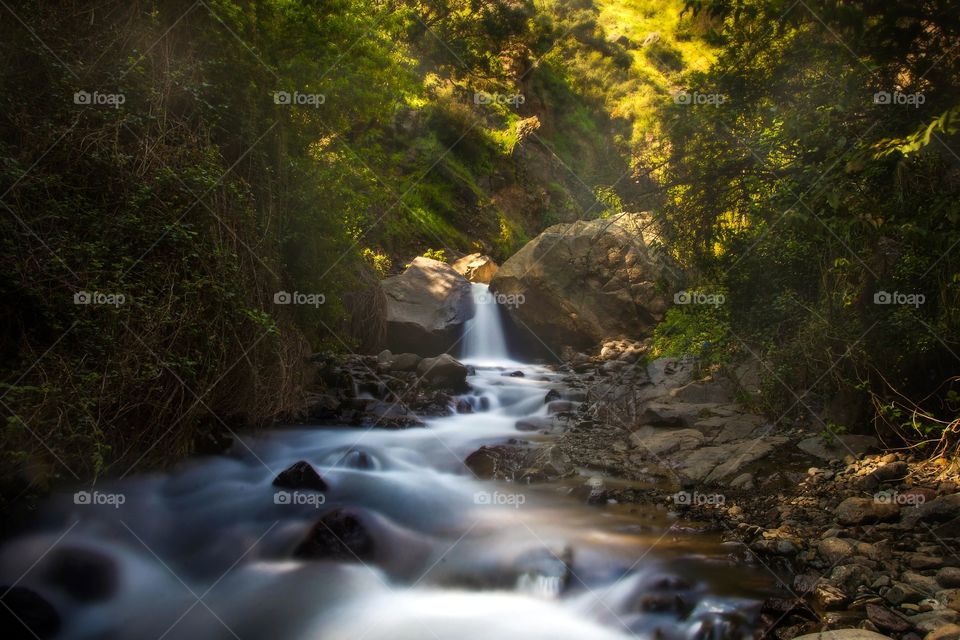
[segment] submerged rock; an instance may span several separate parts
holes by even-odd
[[[306,537],[295,549],[294,556],[298,558],[317,560],[325,559],[343,561],[365,561],[373,559],[375,548],[374,539],[358,516],[344,509],[337,509],[324,515],[310,530]]]
[[[305,489],[310,490],[323,491],[327,489],[327,485],[319,474],[309,462],[301,460],[295,463],[279,474],[274,480],[272,484],[277,487],[289,489]]]

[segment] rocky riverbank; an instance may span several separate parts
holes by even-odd
[[[464,462],[477,476],[528,484],[564,480],[560,485],[589,503],[653,504],[676,514],[680,520],[722,532],[736,558],[768,568],[778,579],[782,593],[765,604],[763,618],[768,636],[785,639],[828,630],[864,630],[903,640],[948,640],[960,637],[960,490],[945,468],[912,458],[908,452],[886,452],[872,436],[844,435],[826,439],[808,425],[772,420],[746,409],[740,401],[757,392],[757,372],[749,366],[707,375],[692,358],[666,358],[647,363],[642,344],[621,341],[607,344],[596,358],[571,352],[570,361],[558,367],[559,381],[543,396],[547,415],[517,420],[517,437],[476,450]],[[420,426],[419,416],[471,411],[469,404],[455,400],[469,369],[447,356],[432,358],[386,352],[377,355],[321,360],[318,376],[329,388],[312,399],[311,420],[321,415],[334,422],[391,428]]]

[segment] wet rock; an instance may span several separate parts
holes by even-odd
[[[830,574],[830,581],[839,586],[847,593],[855,593],[860,586],[864,585],[868,585],[874,580],[874,574],[869,568],[856,564],[848,564],[835,567]]]
[[[548,414],[570,413],[576,410],[578,404],[567,400],[558,400],[550,402],[547,406],[547,410]]]
[[[102,601],[114,596],[119,588],[120,578],[120,570],[117,564],[109,555],[93,549],[75,548],[54,549],[45,563],[44,576],[52,584],[62,589],[76,600],[87,603]]]
[[[46,640],[53,637],[59,632],[62,622],[59,614],[50,602],[31,589],[19,586],[0,586],[0,628],[8,640]]]
[[[520,420],[515,423],[515,428],[520,431],[538,431],[546,429],[550,429],[556,425],[556,423],[553,418],[542,416],[535,416]]]
[[[473,405],[467,400],[463,398],[457,400],[455,409],[458,414],[469,414],[474,413]]]
[[[277,475],[272,484],[277,487],[296,490],[301,489],[323,491],[327,490],[327,484],[309,462],[301,460],[295,463]]]
[[[503,374],[506,377],[518,378],[522,378],[526,376],[525,375],[523,371],[518,370]]]
[[[506,444],[483,446],[469,455],[465,460],[465,464],[478,478],[485,479],[497,478],[502,479],[513,479],[517,471],[521,466],[526,453],[522,448]]]
[[[901,633],[911,629],[912,625],[907,619],[885,607],[872,604],[867,604],[865,609],[868,619],[879,629],[886,632]]]
[[[380,283],[387,300],[387,347],[397,353],[411,352],[431,356],[440,354],[454,347],[460,338],[464,324],[475,315],[470,282],[446,263],[418,256],[402,274],[387,278]]]
[[[305,538],[294,551],[294,557],[314,560],[359,561],[373,560],[375,548],[374,540],[358,516],[343,509],[337,509],[324,515],[310,530]]]
[[[341,406],[340,402],[335,396],[328,394],[317,394],[307,397],[306,414],[308,418],[316,420],[325,420],[333,418],[337,416]]]
[[[545,404],[549,404],[551,402],[561,399],[560,391],[556,389],[550,389],[545,396],[544,400]]]
[[[845,500],[837,507],[836,512],[838,522],[843,525],[858,525],[889,521],[896,519],[899,515],[899,505],[887,502],[880,502],[870,498],[851,497]]]
[[[467,367],[448,354],[442,354],[436,357],[422,359],[417,367],[417,373],[428,385],[462,390],[466,390],[466,380],[468,373]]]
[[[425,424],[419,417],[400,402],[372,401],[366,403],[357,423],[382,428],[406,428],[424,426]]]

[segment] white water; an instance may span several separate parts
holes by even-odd
[[[472,283],[472,295],[475,308],[475,316],[466,323],[464,330],[462,362],[479,366],[510,366],[518,363],[511,359],[508,352],[505,333],[500,316],[500,312],[495,297],[489,290],[488,284]]]
[[[475,318],[470,360],[509,364],[509,368],[479,365],[465,397],[477,412],[428,420],[428,427],[400,431],[317,427],[275,431],[237,444],[231,455],[193,460],[172,473],[143,475],[96,489],[104,494],[124,496],[123,505],[76,505],[69,495],[54,501],[33,531],[0,550],[0,584],[15,584],[39,592],[61,613],[64,628],[57,639],[207,639],[460,640],[485,639],[603,640],[628,637],[697,640],[744,637],[744,629],[729,630],[729,621],[754,604],[733,597],[712,597],[717,582],[734,595],[758,589],[756,575],[735,568],[668,532],[669,516],[654,509],[636,513],[589,505],[565,494],[587,478],[540,486],[477,480],[462,461],[482,445],[538,435],[515,430],[518,418],[546,414],[544,395],[558,384],[553,370],[510,362],[497,315],[481,311]],[[340,506],[355,514],[375,539],[374,558],[363,562],[301,561],[291,559],[293,549],[322,514]],[[115,592],[93,599],[81,597],[55,576],[52,566],[80,550],[97,550],[119,567]],[[328,484],[321,504],[277,504],[272,479],[296,460],[309,460]],[[679,575],[689,584],[672,593],[690,601],[692,611],[643,611],[637,603],[667,576]],[[524,377],[505,376],[519,368]],[[567,580],[563,557],[573,573]]]

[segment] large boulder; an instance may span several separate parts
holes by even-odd
[[[455,261],[451,266],[455,270],[471,282],[489,284],[498,270],[498,265],[488,256],[478,253],[471,253]]]
[[[418,256],[402,274],[382,280],[382,286],[387,300],[387,347],[395,353],[410,352],[425,356],[437,355],[452,349],[460,338],[465,322],[473,317],[474,311],[470,282],[446,263]]]
[[[506,304],[509,314],[557,353],[566,346],[581,350],[590,348],[607,339],[645,337],[661,321],[672,300],[672,292],[679,286],[679,274],[665,253],[647,243],[653,236],[650,218],[644,214],[622,214],[614,218],[575,222],[551,226],[530,242],[501,266],[490,285],[493,292],[517,304]]]

